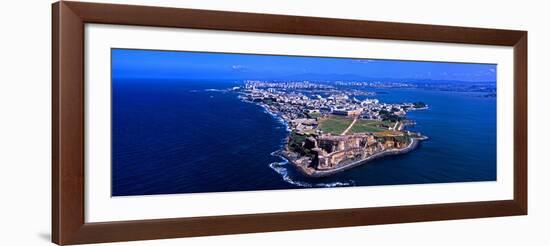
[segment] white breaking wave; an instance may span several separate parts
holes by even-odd
[[[226,90],[220,89],[206,89],[203,91],[212,92],[226,92]]]
[[[291,184],[301,187],[306,187],[310,188],[315,187],[328,187],[326,188],[335,187],[354,186],[355,182],[352,180],[345,182],[341,182],[319,183],[314,183],[302,181],[295,180],[289,175],[288,171],[289,165],[290,167],[289,161],[277,154],[277,151],[270,154],[273,156],[278,156],[284,160],[281,162],[274,162],[269,164],[270,168],[280,174],[284,181]]]
[[[271,116],[281,124],[284,125],[285,129],[287,132],[291,132],[290,126],[288,124],[281,116],[268,110],[267,106],[259,105],[263,110],[263,112],[268,114]],[[257,105],[259,104],[255,104]]]
[[[310,188],[315,187],[334,187],[353,186],[354,184],[355,183],[351,180],[346,182],[342,182],[320,183],[313,183],[302,181],[294,180],[288,173],[288,171],[286,165],[288,165],[288,161],[284,161],[286,162],[274,162],[269,165],[273,170],[280,174],[284,181],[291,184],[301,187],[306,187]]]
[[[355,182],[352,180],[345,182],[316,183],[307,182],[295,180],[289,175],[288,170],[290,164],[286,159],[277,154],[276,155],[277,151],[270,154],[273,156],[277,156],[285,160],[281,162],[274,162],[269,165],[269,167],[279,174],[280,174],[284,181],[293,185],[301,187],[306,187],[310,188],[315,187],[333,187],[354,186]],[[270,115],[285,127],[286,132],[291,132],[289,124],[279,115],[275,113],[270,111],[266,106],[258,104],[253,102],[248,102],[254,104],[255,104],[261,107],[265,113]],[[284,148],[286,141],[283,139],[281,148]]]

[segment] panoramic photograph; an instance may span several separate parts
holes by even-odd
[[[124,196],[321,188],[496,181],[496,108],[496,64],[393,60],[362,58],[327,57],[126,49],[112,48],[111,53],[111,138],[112,196]]]

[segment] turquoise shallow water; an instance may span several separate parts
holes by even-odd
[[[240,101],[235,93],[218,91],[238,84],[228,83],[140,80],[114,80],[113,84],[112,139],[112,192],[114,196],[160,194],[286,189],[316,187],[387,185],[452,182],[489,181],[496,180],[496,98],[482,98],[482,94],[433,91],[418,89],[385,89],[375,97],[384,102],[405,102],[422,101],[430,105],[429,109],[410,112],[408,117],[418,123],[408,129],[427,135],[430,139],[421,143],[417,149],[408,154],[383,158],[345,172],[328,177],[315,179],[303,177],[283,159],[271,154],[281,147],[288,132],[284,123],[257,105]]]

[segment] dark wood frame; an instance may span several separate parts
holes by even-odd
[[[59,245],[212,235],[276,231],[428,221],[519,215],[527,215],[527,31],[521,31],[441,26],[368,21],[244,13],[153,7],[72,2],[61,1],[53,4],[52,9],[52,206],[52,240]],[[511,46],[514,50],[514,199],[494,201],[347,209],[221,216],[94,223],[85,223],[84,216],[84,29],[84,23],[94,23],[241,31],[365,38]]]

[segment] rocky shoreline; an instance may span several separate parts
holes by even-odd
[[[420,141],[429,139],[425,136],[421,138],[411,138],[412,140],[410,144],[406,147],[401,149],[394,149],[388,150],[374,154],[370,156],[365,159],[343,164],[332,169],[328,170],[319,170],[302,166],[296,164],[293,157],[289,156],[287,151],[283,150],[273,153],[278,156],[282,157],[289,161],[294,166],[304,175],[308,177],[312,177],[316,178],[325,177],[348,170],[355,167],[365,164],[372,161],[386,156],[404,154],[408,153],[413,150],[419,145]]]
[[[415,122],[404,119],[403,115],[409,110],[427,109],[427,105],[421,102],[415,103],[390,104],[380,103],[376,100],[365,100],[360,102],[356,99],[352,100],[340,95],[330,96],[326,99],[319,95],[313,98],[298,94],[294,94],[284,91],[257,89],[253,86],[247,85],[239,94],[241,100],[259,105],[264,111],[283,123],[289,133],[282,148],[272,154],[284,158],[306,176],[311,177],[324,177],[341,172],[385,156],[408,153],[417,147],[419,142],[427,138],[418,133],[403,132],[404,127]],[[357,121],[365,117],[368,117],[358,127],[365,132],[347,134]],[[375,128],[376,132],[384,132],[379,135],[373,134],[371,128]],[[350,119],[351,123],[342,121],[343,116]],[[348,126],[342,131],[337,129],[343,125]],[[318,116],[313,117],[309,114],[317,112]],[[424,107],[416,108],[417,103]],[[324,121],[326,128],[321,128]],[[365,157],[367,152],[372,155]],[[323,120],[319,120],[319,114]],[[336,125],[331,128],[330,124]],[[315,156],[316,160],[310,157]],[[325,112],[321,113],[322,108]]]

